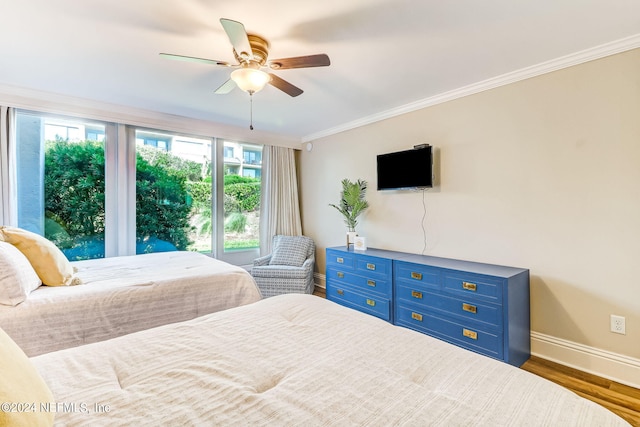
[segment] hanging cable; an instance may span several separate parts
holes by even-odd
[[[421,223],[423,234],[423,239],[424,243],[422,253],[422,255],[424,255],[427,247],[427,240],[426,229],[424,223],[426,215],[426,208],[425,197],[426,189],[423,189],[422,192],[423,215],[422,218]]]

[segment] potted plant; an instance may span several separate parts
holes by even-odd
[[[357,181],[353,182],[348,179],[343,179],[341,182],[342,186],[341,199],[338,205],[329,204],[339,211],[343,215],[345,224],[347,225],[347,246],[353,242],[356,235],[355,226],[356,228],[358,216],[369,207],[368,203],[365,199],[367,185],[366,181],[358,179]]]

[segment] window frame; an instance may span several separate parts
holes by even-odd
[[[211,140],[211,167],[214,180],[212,187],[212,238],[210,256],[237,265],[249,265],[259,254],[259,248],[255,248],[225,252],[224,247],[224,150],[225,139],[177,131],[107,121],[80,115],[70,115],[51,113],[25,108],[16,108],[16,114],[27,114],[37,116],[43,120],[50,119],[58,119],[81,123],[105,125],[104,139],[105,159],[105,257],[132,255],[136,254],[136,130]],[[260,145],[264,144],[243,141],[238,143]]]

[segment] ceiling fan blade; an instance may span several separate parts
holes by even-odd
[[[228,80],[216,89],[214,93],[217,94],[226,94],[230,92],[236,87],[236,83],[231,79],[228,79]]]
[[[239,22],[223,18],[221,18],[220,21],[233,47],[240,58],[250,58],[253,56],[253,52],[244,25]]]
[[[330,66],[330,60],[327,54],[316,54],[318,55],[301,56],[288,58],[276,59],[269,61],[269,67],[272,69],[280,69],[303,68],[326,66]]]
[[[177,60],[192,62],[196,62],[214,65],[218,65],[230,67],[233,65],[227,62],[209,59],[194,57],[180,55],[165,53],[160,53],[159,55],[166,58],[170,59]]]
[[[303,90],[282,79],[274,74],[268,73],[271,78],[269,84],[275,87],[286,93],[292,97],[295,97],[303,93]]]

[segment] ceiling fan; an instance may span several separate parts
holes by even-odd
[[[321,54],[268,60],[270,43],[265,39],[257,35],[247,33],[243,24],[237,21],[223,18],[220,21],[233,47],[233,52],[238,64],[233,64],[223,61],[187,56],[165,53],[160,53],[161,56],[171,59],[197,62],[235,68],[228,80],[215,90],[215,94],[226,94],[233,90],[236,86],[251,95],[263,89],[266,84],[270,84],[291,96],[295,97],[303,93],[303,90],[272,73],[263,71],[262,69],[275,70],[329,66],[331,61],[326,54]]]

